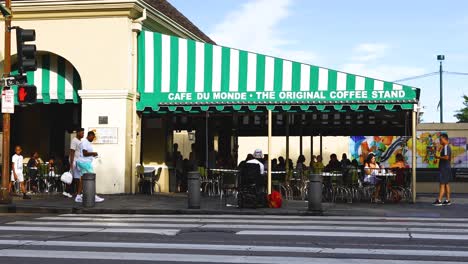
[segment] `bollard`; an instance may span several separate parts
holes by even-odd
[[[200,173],[197,171],[191,171],[193,172],[188,172],[187,180],[188,188],[188,208],[191,209],[200,209]]]
[[[315,174],[311,173],[310,176],[310,180],[308,186],[308,207],[309,211],[321,212],[322,210],[322,179],[320,174]]]
[[[86,173],[82,176],[83,194],[82,201],[83,207],[94,207],[95,205],[95,201],[96,187],[95,182],[96,178],[96,174],[92,173]]]

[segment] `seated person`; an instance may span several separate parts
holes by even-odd
[[[401,200],[401,196],[399,193],[393,186],[398,187],[403,187],[405,183],[405,171],[408,167],[408,165],[406,164],[404,156],[400,153],[399,152],[396,156],[396,161],[390,168],[396,173],[395,180],[388,183],[388,184],[387,188],[392,191],[393,199],[396,203],[397,202]]]
[[[378,202],[382,202],[379,198],[379,196],[381,188],[381,179],[377,178],[377,175],[380,170],[380,166],[378,165],[376,161],[375,154],[371,153],[370,153],[367,158],[364,165],[364,171],[365,173],[364,182],[368,184],[375,185],[376,189],[374,193],[373,194],[373,201]]]

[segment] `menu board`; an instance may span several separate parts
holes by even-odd
[[[98,127],[94,128],[89,128],[89,131],[93,131],[96,135],[96,139],[92,142],[95,144],[118,144],[118,128],[110,127]]]

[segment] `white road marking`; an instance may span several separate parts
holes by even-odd
[[[149,222],[174,222],[201,223],[224,223],[228,222],[233,223],[256,224],[262,224],[268,221],[273,224],[281,224],[288,225],[295,224],[318,225],[335,225],[358,226],[380,226],[384,225],[395,226],[429,226],[434,228],[439,227],[443,228],[452,227],[464,227],[468,228],[468,223],[453,223],[431,222],[412,222],[403,221],[387,222],[378,220],[368,221],[349,221],[349,222],[342,220],[341,221],[335,220],[330,221],[324,220],[284,220],[280,219],[276,220],[256,219],[245,219],[205,218],[180,218],[176,217],[172,218],[160,218],[156,216],[152,218],[138,218],[138,220],[131,218],[120,218],[116,221]],[[100,218],[79,217],[75,218],[67,217],[69,218],[57,217],[44,217],[39,220],[72,220],[95,221],[99,221]]]
[[[346,248],[291,247],[287,246],[266,246],[244,245],[229,245],[207,244],[151,243],[108,242],[78,241],[50,241],[28,240],[0,240],[0,245],[16,245],[39,246],[68,247],[84,247],[101,248],[154,249],[168,249],[191,250],[229,251],[262,252],[280,252],[299,253],[322,254],[357,254],[370,255],[415,256],[460,257],[468,257],[468,252],[464,251],[423,250],[380,249]]]
[[[77,228],[73,227],[69,228],[65,227],[54,227],[32,226],[0,226],[0,231],[23,231],[46,232],[89,232],[96,233],[94,232],[103,233],[139,233],[161,235],[174,236],[178,234],[181,230],[171,229],[158,229],[122,228],[83,228],[85,227]]]
[[[79,217],[86,218],[90,217],[111,218],[146,218],[150,219],[159,218],[203,218],[208,219],[212,218],[221,219],[227,218],[232,219],[289,219],[293,220],[318,219],[326,221],[329,220],[370,220],[393,221],[415,221],[442,222],[446,221],[451,222],[468,222],[468,218],[450,218],[418,217],[380,217],[344,216],[298,216],[276,215],[202,215],[198,214],[188,215],[159,215],[137,214],[63,214],[59,217]]]
[[[258,230],[247,230],[245,231],[240,231],[235,234],[240,235],[249,235],[272,236],[314,236],[318,237],[322,236],[327,237],[361,237],[384,238],[410,238],[410,236],[409,233],[394,233],[352,232],[327,232],[299,231],[280,231],[272,230],[268,231]],[[427,239],[450,240],[468,240],[468,235],[464,235],[436,234],[430,234],[412,233],[411,238],[415,239]]]
[[[468,233],[468,229],[448,229],[428,228],[408,227],[372,226],[353,226],[321,225],[309,226],[311,225],[273,225],[269,224],[261,225],[225,224],[189,224],[149,223],[134,223],[132,220],[131,223],[120,222],[119,219],[86,219],[94,221],[77,222],[72,220],[83,220],[76,218],[70,218],[68,222],[63,222],[43,221],[39,222],[33,221],[19,221],[7,223],[7,224],[12,225],[43,226],[54,226],[58,225],[63,226],[82,226],[105,227],[139,227],[174,228],[188,228],[211,229],[252,229],[275,230],[310,230],[351,231],[380,231],[403,232],[417,232],[440,233]],[[54,221],[59,219],[50,219]]]
[[[29,250],[6,249],[0,251],[0,257],[44,258],[67,259],[89,259],[135,261],[153,261],[190,262],[213,263],[246,263],[269,264],[301,264],[306,263],[323,264],[321,263],[334,264],[343,263],[344,259],[320,258],[296,257],[257,256],[231,255],[214,255],[192,254],[178,254],[156,253],[140,253],[118,252],[71,251],[63,251]],[[440,261],[399,260],[365,259],[345,259],[345,263],[358,264],[378,263],[381,264],[440,264]],[[444,262],[444,264],[459,264],[460,262]]]
[[[13,225],[24,225],[31,226],[29,225],[40,226],[44,225],[47,226],[84,226],[107,227],[152,227],[161,228],[161,227],[165,228],[169,227],[171,228],[175,227],[180,228],[193,228],[200,227],[200,224],[164,224],[142,223],[135,223],[113,222],[109,223],[103,222],[71,222],[73,221],[67,222],[46,222],[24,221],[17,221],[11,222],[6,224]]]
[[[403,238],[408,239],[410,238],[409,233],[390,233],[368,232],[327,232],[315,231],[317,232],[311,231],[286,231],[270,230],[266,231],[262,230],[244,230],[235,233],[238,235],[249,235],[272,236],[312,236],[321,237],[319,236],[328,237],[350,237],[373,238]]]

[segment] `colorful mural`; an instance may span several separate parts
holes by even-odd
[[[350,138],[350,152],[352,159],[356,159],[362,165],[369,152],[376,154],[377,160],[384,166],[389,166],[395,162],[395,156],[399,153],[403,154],[409,165],[411,165],[412,151],[412,141],[410,137],[384,136],[354,136]],[[438,160],[434,157],[440,150],[441,146],[439,140],[441,132],[418,132],[417,137],[417,148],[416,159],[418,168],[438,168]],[[452,149],[452,166],[456,168],[468,168],[467,138],[463,137],[457,137],[455,138],[450,138],[450,142]]]

